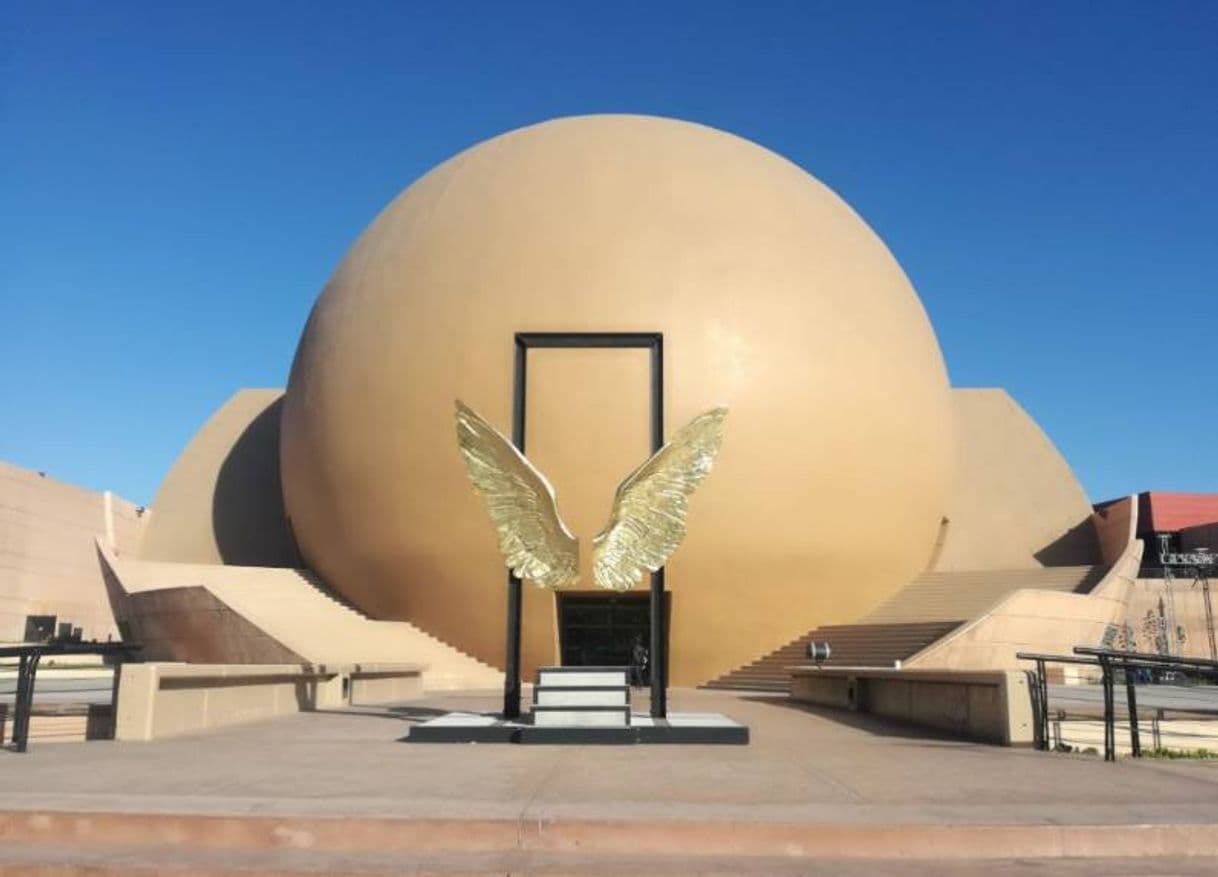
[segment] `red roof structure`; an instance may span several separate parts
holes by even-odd
[[[1139,493],[1139,534],[1161,532],[1177,532],[1191,527],[1218,522],[1218,494],[1182,493],[1152,491]]]

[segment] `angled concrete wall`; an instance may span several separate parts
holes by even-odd
[[[55,615],[59,621],[81,627],[84,638],[104,639],[118,634],[95,551],[95,539],[100,539],[124,551],[135,551],[145,522],[136,505],[108,493],[101,493],[70,485],[0,461],[0,643],[22,640],[27,615]]]
[[[911,657],[905,666],[922,669],[1026,669],[1027,664],[1014,657],[1021,651],[1069,654],[1075,645],[1120,647],[1121,631],[1126,623],[1136,587],[1143,549],[1142,540],[1130,538],[1125,549],[1102,580],[1086,595],[1031,589],[1020,589],[1010,594],[990,611]],[[1136,511],[1127,523],[1129,534],[1136,530]]]

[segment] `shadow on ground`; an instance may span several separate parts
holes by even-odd
[[[943,730],[931,729],[893,719],[877,717],[869,714],[805,703],[781,694],[771,695],[758,694],[741,696],[740,700],[806,713],[843,726],[859,730],[877,736],[923,742],[929,741],[946,746],[965,746],[978,745],[979,741]]]

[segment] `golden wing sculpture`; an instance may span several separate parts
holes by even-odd
[[[458,446],[473,485],[484,500],[497,534],[500,549],[508,566],[518,578],[531,581],[542,587],[557,588],[573,585],[578,581],[579,543],[561,520],[553,487],[505,437],[469,407],[457,399],[456,410]]]
[[[593,540],[593,574],[598,587],[624,591],[637,583],[648,570],[654,572],[664,566],[685,536],[689,497],[710,471],[721,444],[727,409],[721,406],[699,416],[678,431],[671,440],[632,473],[618,486],[609,522]],[[579,544],[560,518],[555,491],[543,475],[500,433],[459,399],[456,404],[458,445],[472,483],[485,502],[498,536],[500,548],[515,575],[543,587],[566,588],[578,582]]]
[[[718,407],[697,417],[678,431],[671,440],[624,480],[617,489],[609,523],[593,540],[593,575],[599,587],[617,590],[628,590],[648,571],[654,572],[663,567],[685,537],[689,498],[709,472],[721,445],[726,408]]]

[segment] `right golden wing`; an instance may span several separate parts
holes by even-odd
[[[514,445],[469,407],[457,399],[456,414],[458,446],[474,489],[484,500],[497,534],[499,546],[508,566],[517,577],[547,588],[562,588],[578,582],[579,551],[578,542],[561,520],[553,487]]]

